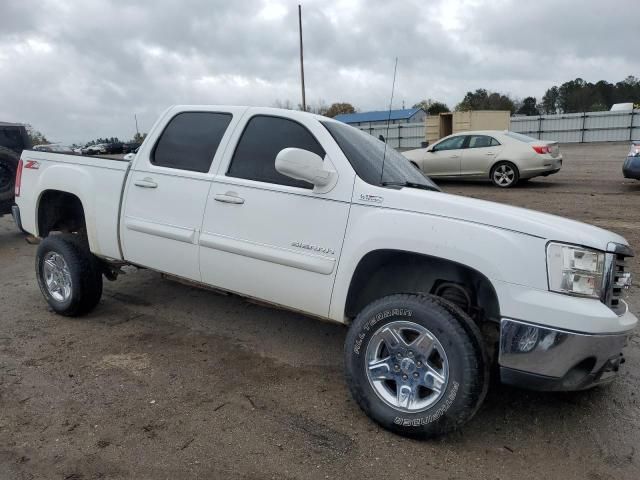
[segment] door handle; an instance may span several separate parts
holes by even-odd
[[[243,204],[245,200],[237,195],[235,192],[228,192],[224,194],[216,194],[214,199],[219,202],[235,204]]]
[[[459,155],[452,155],[448,158],[459,158]]]
[[[484,155],[490,156],[494,156],[497,154],[494,152],[489,152]]]
[[[145,179],[139,180],[134,181],[134,185],[144,188],[157,188],[158,185],[151,178],[147,177]]]

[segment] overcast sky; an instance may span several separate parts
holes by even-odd
[[[409,106],[425,97],[445,101],[452,109],[470,89],[483,88],[521,97],[532,95],[539,99],[548,87],[580,76],[589,81],[620,81],[628,75],[640,76],[639,24],[640,0],[458,0],[295,1],[165,0],[0,0],[0,121],[29,122],[51,140],[68,143],[86,141],[99,136],[117,136],[126,140],[135,133],[134,113],[138,114],[141,131],[148,131],[159,113],[173,103],[235,104],[272,106],[276,100],[300,103],[297,24],[297,4],[302,2],[307,103],[348,101],[361,110],[384,109],[388,106],[395,55],[399,61],[394,107]]]

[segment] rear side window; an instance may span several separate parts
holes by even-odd
[[[468,148],[483,148],[500,145],[498,141],[494,138],[489,136],[483,135],[471,135],[469,138]]]
[[[0,127],[0,145],[13,150],[17,152],[21,152],[24,147],[22,135],[20,129],[15,127],[6,127],[4,128]]]
[[[155,147],[151,157],[151,164],[164,167],[199,172],[208,172],[217,149],[224,134],[232,118],[232,114],[226,113],[204,112],[186,112],[177,114],[167,125]]]
[[[324,158],[325,152],[313,135],[302,125],[292,120],[274,116],[257,115],[250,119],[239,141],[228,169],[227,176],[281,185],[312,189],[312,184],[290,178],[279,173],[275,168],[275,159],[279,152],[286,148],[298,148],[310,151]]]

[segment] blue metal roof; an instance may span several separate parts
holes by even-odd
[[[371,122],[382,121],[387,121],[388,117],[391,120],[399,120],[411,118],[416,113],[422,109],[418,108],[412,108],[410,109],[406,109],[379,111],[375,111],[347,114],[341,114],[334,116],[335,119],[345,123]]]

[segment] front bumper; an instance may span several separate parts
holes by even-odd
[[[574,332],[547,327],[508,318],[503,318],[501,322],[499,359],[501,382],[535,390],[579,390],[610,382],[616,376],[620,365],[625,362],[621,351],[626,344],[632,330],[614,334],[590,334]]]
[[[636,179],[640,179],[640,156],[630,156],[626,158],[626,159],[623,165],[623,174],[625,178]]]

